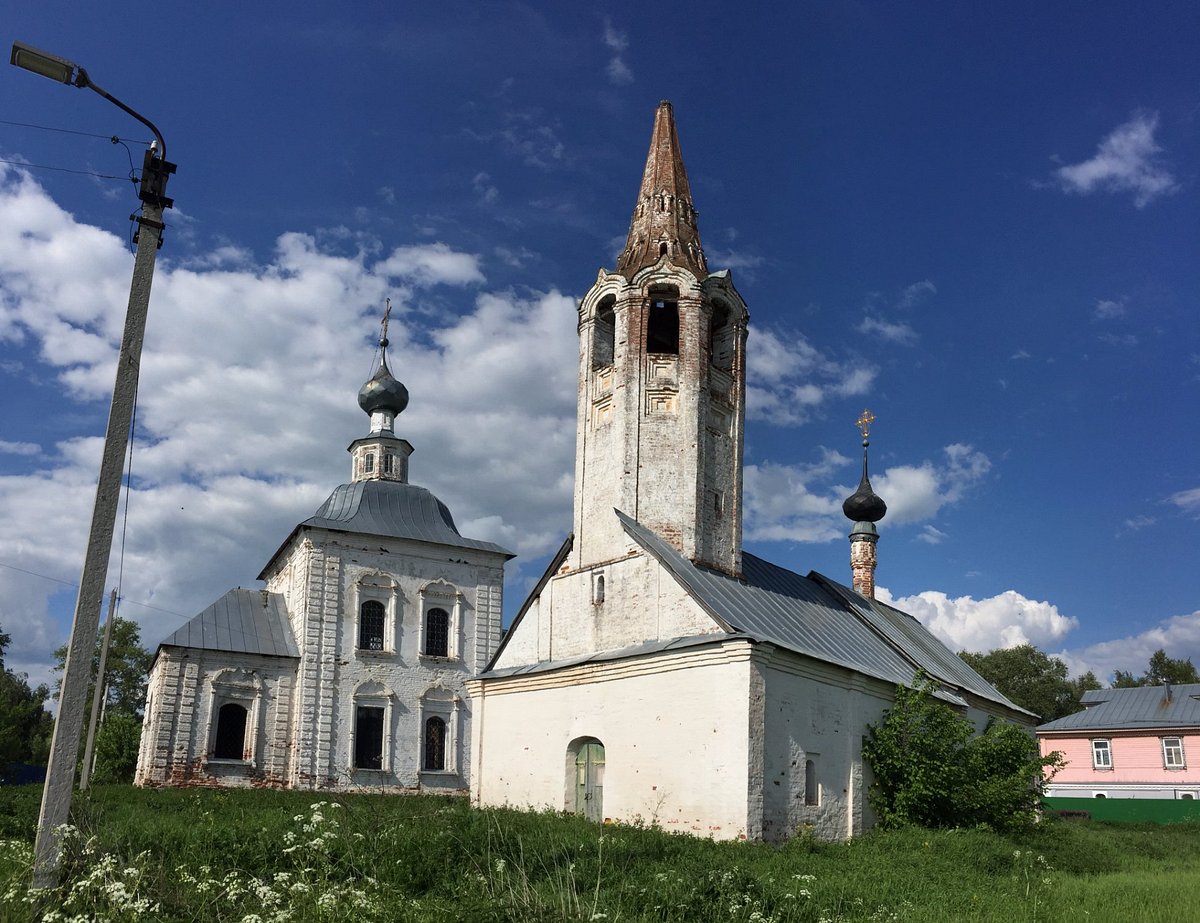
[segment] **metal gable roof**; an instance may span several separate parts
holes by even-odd
[[[1128,688],[1093,690],[1086,692],[1082,698],[1084,710],[1038,726],[1038,732],[1158,729],[1191,727],[1200,728],[1200,684],[1180,684],[1169,686],[1149,686]]]
[[[623,529],[640,545],[650,552],[726,629],[896,684],[913,685],[918,667],[945,684],[963,689],[1016,711],[1026,711],[1013,704],[937,640],[911,616],[865,598],[817,573],[806,577],[744,552],[742,580],[693,564],[658,535],[617,510]],[[965,706],[965,701],[950,693],[947,697]]]
[[[161,642],[160,646],[173,646],[242,653],[298,658],[299,652],[291,629],[282,595],[261,590],[238,588],[229,591]]]

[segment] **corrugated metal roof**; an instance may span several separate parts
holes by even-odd
[[[465,538],[459,533],[448,508],[427,489],[406,483],[380,480],[366,480],[340,485],[312,517],[304,521],[300,526],[312,526],[396,538],[413,539],[457,547],[494,552],[510,558],[514,555],[499,545],[489,542]]]
[[[912,617],[878,602],[872,603],[845,587],[816,573],[807,577],[743,552],[742,580],[694,564],[656,534],[617,510],[625,531],[664,565],[689,592],[729,630],[896,684],[913,685],[918,667],[939,681],[1018,711],[1026,711],[1013,704],[949,650]],[[950,694],[960,705],[966,702]]]
[[[163,641],[163,645],[298,658],[299,653],[290,625],[282,595],[261,590],[238,588],[229,591]]]
[[[1169,700],[1167,686],[1151,686],[1115,689],[1092,690],[1085,693],[1081,699],[1086,709],[1039,726],[1038,733],[1083,730],[1123,730],[1200,727],[1200,684],[1171,685]]]
[[[730,640],[730,636],[725,634],[706,634],[695,636],[645,642],[619,649],[609,651],[593,652],[574,657],[485,671],[480,677],[486,679],[508,676],[536,674],[583,664],[612,661],[662,652],[719,643]]]

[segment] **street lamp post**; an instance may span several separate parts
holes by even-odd
[[[139,197],[143,204],[135,239],[137,245],[128,304],[87,547],[62,682],[36,837],[33,885],[37,888],[53,887],[58,881],[62,826],[68,822],[87,691],[118,504],[123,463],[128,446],[156,253],[162,242],[163,211],[174,203],[165,195],[167,180],[177,167],[165,160],[165,143],[159,130],[148,120],[92,82],[84,69],[69,61],[15,41],[10,63],[59,82],[93,90],[148,127],[158,141],[145,152]]]

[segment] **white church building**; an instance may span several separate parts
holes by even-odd
[[[495,652],[501,633],[503,565],[513,555],[497,545],[460,536],[448,508],[430,492],[407,481],[411,444],[394,434],[394,420],[408,405],[408,392],[387,368],[386,320],[380,368],[359,392],[359,404],[370,417],[370,432],[350,445],[352,480],[338,487],[313,516],[297,525],[259,574],[265,588],[231,590],[160,643],[151,671],[135,784],[252,786],[321,789],[466,792],[471,762],[470,709],[464,685]]]
[[[863,483],[843,507],[855,522],[851,532],[854,590],[814,572],[803,576],[742,551],[742,468],[748,311],[728,272],[707,269],[670,103],[657,110],[650,150],[625,249],[612,272],[603,270],[580,304],[577,440],[573,530],[524,605],[487,668],[469,684],[473,725],[471,792],[475,803],[569,810],[598,820],[639,821],[710,837],[780,840],[805,829],[830,839],[857,835],[872,824],[862,752],[864,730],[890,706],[897,684],[912,685],[922,669],[940,685],[940,696],[982,726],[992,716],[1033,724],[1035,718],[1006,699],[910,616],[872,599],[877,521],[887,508],[870,490],[864,453]]]
[[[613,272],[602,270],[580,304],[576,465],[572,531],[500,640],[503,547],[460,536],[447,509],[430,492],[407,482],[410,445],[392,431],[408,395],[384,363],[358,397],[371,419],[369,434],[351,444],[352,479],[288,536],[260,574],[266,588],[232,590],[161,643],[151,674],[137,779],[138,784],[257,785],[308,788],[469,791],[474,803],[578,812],[598,821],[643,822],[710,837],[782,840],[804,829],[832,839],[856,835],[872,825],[861,740],[892,702],[897,684],[914,685],[921,670],[938,682],[940,697],[981,726],[992,716],[1032,725],[1036,718],[1008,701],[910,616],[873,599],[877,525],[887,507],[870,489],[864,445],[863,483],[843,507],[851,520],[852,589],[814,572],[804,576],[742,551],[747,308],[728,271],[708,270],[670,103],[657,109],[650,150],[627,241]]]

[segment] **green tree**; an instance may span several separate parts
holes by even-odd
[[[1161,647],[1150,658],[1146,672],[1136,678],[1132,673],[1118,670],[1114,674],[1113,688],[1125,688],[1163,685],[1167,683],[1173,684],[1200,683],[1196,668],[1190,659],[1177,659],[1168,657]]]
[[[114,624],[106,664],[106,677],[105,714],[123,713],[141,717],[144,709],[148,674],[154,656],[142,646],[139,625],[118,616]],[[93,678],[98,670],[100,651],[104,632],[102,626],[97,635],[96,647],[93,655],[91,673]],[[64,670],[68,647],[64,645],[55,650],[54,655],[57,661],[55,672]],[[87,702],[91,703],[94,686],[90,684]]]
[[[47,761],[53,729],[53,718],[43,707],[51,694],[44,684],[31,689],[26,675],[9,670],[4,665],[4,654],[11,641],[10,635],[0,630],[0,781],[6,780],[11,764],[28,763],[44,765]]]
[[[93,780],[97,782],[131,782],[136,768],[148,674],[154,656],[142,647],[139,628],[136,623],[117,617],[114,623],[105,669],[106,679],[104,717],[97,731],[95,747]],[[92,662],[92,675],[97,673],[103,634],[100,630]],[[57,671],[64,670],[67,650],[66,644],[56,650]],[[79,751],[79,759],[83,759],[87,725],[85,720]],[[89,709],[95,689],[94,682],[89,685],[87,702]]]
[[[1019,828],[1034,822],[1047,777],[1063,764],[1058,753],[1040,757],[1037,741],[1025,728],[993,719],[979,736],[970,722],[934,697],[938,685],[922,674],[916,688],[897,687],[895,702],[878,724],[869,726],[862,752],[874,775],[868,796],[882,826],[960,827],[986,825],[1001,831]]]
[[[1037,714],[1044,723],[1081,710],[1080,696],[1086,688],[1099,688],[1099,683],[1087,674],[1075,681],[1069,680],[1067,665],[1059,658],[1050,656],[1031,644],[1024,644],[1016,647],[992,650],[986,654],[963,651],[959,656],[1014,703]]]

